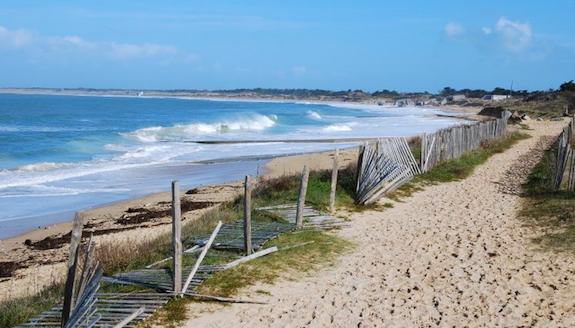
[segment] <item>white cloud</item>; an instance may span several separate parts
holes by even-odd
[[[36,35],[29,31],[25,30],[10,30],[4,27],[0,26],[0,48],[17,49],[28,48],[42,52],[70,53],[92,54],[100,56],[104,56],[110,59],[123,60],[138,58],[149,58],[170,59],[179,58],[187,62],[192,61],[197,57],[193,54],[183,52],[174,46],[151,43],[143,43],[139,44],[131,43],[105,42],[98,42],[86,40],[79,36],[72,35],[68,36],[46,36]]]
[[[459,23],[450,22],[444,27],[444,31],[447,37],[452,38],[454,38],[458,36],[464,34],[465,30],[462,25],[458,24]]]
[[[530,46],[532,39],[532,30],[530,24],[526,23],[515,22],[510,20],[505,17],[501,17],[497,22],[495,26],[495,30],[498,34],[502,41],[505,48],[513,52],[520,52],[524,50]]]
[[[303,66],[293,66],[291,69],[292,74],[296,76],[298,76],[305,75],[308,71],[307,67]]]
[[[444,27],[444,31],[447,37],[451,39],[455,39],[465,41],[484,49],[490,48],[516,55],[534,51],[534,34],[530,24],[511,20],[505,17],[500,17],[493,26],[486,26],[474,29],[465,27],[456,23],[449,23]]]
[[[16,48],[20,48],[25,46],[29,44],[33,41],[33,34],[25,30],[10,30],[0,25],[0,47]]]

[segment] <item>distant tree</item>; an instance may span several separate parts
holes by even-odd
[[[372,93],[372,96],[377,97],[394,97],[399,95],[399,93],[397,91],[384,89],[380,91],[376,91]]]
[[[564,83],[560,85],[560,89],[558,89],[562,92],[575,92],[575,84],[572,79],[569,81]]]
[[[491,93],[495,95],[508,95],[510,92],[510,90],[504,88],[498,87],[496,87]]]
[[[453,95],[457,93],[457,90],[450,87],[446,87],[439,93],[443,96],[448,96]]]

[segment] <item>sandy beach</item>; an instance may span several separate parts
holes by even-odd
[[[575,319],[575,282],[572,278],[575,267],[575,259],[569,254],[544,252],[533,247],[529,240],[540,232],[524,225],[516,216],[521,198],[501,187],[510,183],[510,172],[535,163],[524,159],[542,151],[540,138],[559,134],[563,122],[529,122],[531,138],[521,141],[505,152],[492,157],[466,180],[430,186],[388,209],[352,214],[350,227],[342,229],[338,234],[356,243],[357,249],[342,258],[337,265],[311,274],[300,280],[286,280],[275,285],[261,285],[244,291],[243,296],[270,302],[264,305],[201,306],[193,303],[189,308],[192,319],[185,323],[187,327],[205,326],[210,327],[356,327],[475,327],[492,326],[571,327]],[[264,290],[272,296],[261,295],[254,290]]]

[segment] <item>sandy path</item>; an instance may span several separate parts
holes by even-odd
[[[210,313],[205,313],[187,323],[187,327],[300,327],[304,326],[321,327],[329,326],[350,327],[425,327],[430,326],[453,327],[506,327],[510,326],[563,327],[575,327],[575,260],[566,254],[543,253],[533,249],[528,239],[536,233],[521,224],[515,216],[520,200],[518,196],[500,192],[497,182],[501,181],[507,169],[534,146],[542,135],[557,135],[560,131],[560,123],[533,122],[533,138],[522,141],[506,152],[494,156],[471,176],[463,181],[432,186],[383,212],[367,212],[354,215],[352,226],[341,231],[341,235],[355,241],[359,246],[355,252],[344,257],[338,265],[297,282],[287,281],[265,287],[271,294],[268,305],[235,305]]]

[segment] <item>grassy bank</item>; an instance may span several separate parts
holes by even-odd
[[[281,249],[303,243],[310,243],[303,247],[298,247],[280,251],[218,274],[206,282],[203,292],[221,295],[231,295],[241,288],[259,282],[270,282],[277,278],[281,272],[305,272],[331,262],[336,256],[350,247],[349,243],[328,233],[313,231],[304,231],[285,234],[265,245],[265,247],[277,246]],[[171,255],[171,236],[167,234],[153,239],[119,243],[105,243],[98,246],[96,256],[101,263],[106,275],[138,269]],[[0,328],[11,327],[23,322],[61,302],[63,293],[61,284],[56,284],[47,288],[37,296],[16,299],[0,303]],[[297,199],[300,180],[300,176],[288,176],[275,179],[259,181],[253,193],[252,199],[254,207],[268,205],[294,203]],[[240,197],[235,200],[221,205],[208,211],[198,219],[184,224],[182,233],[184,242],[190,237],[209,234],[220,220],[227,224],[243,217],[243,199]],[[331,171],[320,171],[310,173],[306,203],[320,209],[328,209]],[[336,196],[336,206],[352,209],[357,209],[353,202],[354,180],[355,169],[351,167],[340,171]],[[164,325],[173,325],[186,318],[177,313],[190,301],[173,301],[153,319]],[[242,254],[211,250],[204,261],[208,264],[212,264],[231,261]],[[282,219],[257,211],[252,214],[252,220],[257,223]],[[124,292],[142,289],[139,288],[102,284],[102,291]],[[192,265],[196,259],[192,256],[185,256],[184,265]],[[172,263],[166,262],[163,267],[169,267]]]
[[[527,224],[534,226],[542,231],[541,235],[533,239],[536,244],[547,250],[575,252],[575,194],[571,192],[553,190],[553,182],[556,170],[555,164],[557,149],[557,142],[552,147],[545,152],[542,158],[532,171],[524,187],[525,193],[522,203],[522,207],[520,214]]]
[[[5,328],[12,327],[28,320],[32,317],[40,313],[49,309],[62,300],[64,288],[62,283],[55,283],[44,289],[36,295],[27,297],[8,300],[0,303],[0,327]]]
[[[529,135],[519,132],[512,132],[504,138],[483,143],[479,149],[469,152],[458,158],[439,164],[429,171],[416,177],[409,183],[404,185],[388,196],[390,198],[396,200],[400,200],[401,198],[408,197],[413,193],[422,189],[425,185],[462,180],[472,174],[475,168],[484,163],[494,154],[501,153],[510,148],[519,141],[530,137]]]

